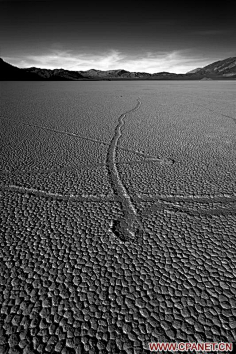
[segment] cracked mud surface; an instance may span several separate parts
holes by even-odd
[[[40,87],[38,83],[4,83],[1,95],[1,178],[0,191],[2,210],[1,217],[0,328],[0,353],[128,353],[137,354],[148,353],[148,342],[202,342],[236,342],[236,259],[235,255],[236,215],[236,158],[235,153],[236,143],[234,88],[233,83],[176,83],[130,83],[92,82],[73,83],[48,83]]]

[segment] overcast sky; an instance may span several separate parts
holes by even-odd
[[[206,2],[175,1],[173,4],[167,1],[136,1],[133,6],[121,1],[100,2],[80,1],[43,0],[39,1],[32,0],[24,1],[0,0],[0,55],[5,61],[20,67],[63,68],[71,70],[85,70],[93,68],[102,70],[119,69],[125,69],[131,71],[143,71],[151,73],[165,71],[180,73],[184,73],[195,68],[204,66],[214,61],[236,55],[236,1],[226,0],[219,4],[211,5]]]

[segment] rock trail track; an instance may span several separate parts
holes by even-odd
[[[26,123],[27,122],[21,122],[23,125],[31,127],[35,127],[35,128],[54,133],[65,135],[79,139],[83,140],[90,141],[107,146],[111,145],[110,144],[109,142],[98,139],[93,138],[82,135],[77,134],[76,132],[72,132],[61,130],[56,129],[45,126]],[[117,149],[127,152],[128,152],[132,153],[140,157],[143,157],[147,162],[151,161],[150,162],[154,161],[159,162],[163,164],[171,165],[176,162],[173,159],[159,156],[154,156],[146,154],[143,152],[138,151],[118,146]],[[94,166],[94,164],[92,165],[87,164],[84,166]],[[105,164],[98,164],[95,166],[103,165]],[[124,162],[124,164],[131,163],[129,162]],[[140,161],[135,161],[133,162],[137,163]],[[54,169],[51,171],[55,171],[58,169]],[[116,162],[120,164],[122,163],[120,162]],[[126,113],[131,112],[130,110]],[[43,172],[46,170],[42,170]]]
[[[225,117],[231,120],[236,124],[236,117],[234,117],[224,114],[221,112],[214,110],[210,108],[205,105],[199,104],[198,102],[197,106],[201,107],[207,110],[223,117]]]
[[[119,141],[122,136],[122,129],[125,123],[125,119],[127,118],[128,114],[134,112],[138,110],[141,104],[140,99],[137,99],[137,103],[135,107],[121,115],[118,120],[118,123],[115,128],[113,138],[112,136],[111,142],[108,148],[107,159],[107,167],[110,180],[114,193],[120,200],[120,201],[124,216],[122,219],[116,220],[113,222],[112,229],[113,233],[119,238],[123,241],[128,241],[131,237],[131,239],[135,239],[140,233],[142,226],[137,214],[136,210],[132,201],[132,197],[130,196],[121,179],[119,173],[117,166],[117,157],[116,157]]]
[[[22,124],[55,133],[67,135],[75,138],[90,141],[108,146],[107,155],[105,163],[99,163],[95,166],[106,166],[112,188],[114,195],[92,195],[82,194],[78,195],[57,193],[30,187],[19,186],[14,184],[0,185],[0,190],[16,193],[33,195],[42,198],[47,198],[60,201],[77,202],[84,202],[88,201],[95,202],[110,202],[117,201],[120,203],[123,217],[113,221],[110,228],[113,234],[122,242],[127,242],[141,241],[144,231],[140,217],[157,211],[165,210],[171,213],[183,213],[192,217],[200,215],[223,215],[236,214],[236,195],[174,195],[135,195],[131,196],[120,178],[118,167],[119,165],[145,163],[163,163],[170,166],[176,162],[170,158],[151,156],[145,153],[121,147],[120,142],[125,124],[125,120],[128,119],[130,114],[138,110],[142,103],[138,97],[135,107],[121,114],[115,127],[113,136],[110,143],[98,139],[82,136],[74,132],[70,132],[39,125],[25,123],[21,122]],[[78,166],[67,166],[59,168],[19,171],[25,173],[49,173],[58,172],[66,170],[75,170],[79,168],[90,168],[96,165],[89,165],[81,164]],[[134,161],[120,162],[117,158],[117,151],[120,150],[133,153],[144,158],[142,161]],[[141,211],[137,212],[135,205],[141,202],[150,202],[153,204],[147,206]],[[204,203],[210,205],[206,210],[200,206]],[[211,206],[212,203],[221,203],[220,207]],[[194,208],[189,205],[187,205],[192,202],[196,203]],[[185,203],[185,205],[178,205],[178,202]],[[1,171],[4,173],[11,173],[11,171]],[[231,205],[226,205],[231,202]]]
[[[143,209],[142,215],[145,215],[151,212],[161,210],[169,210],[177,213],[182,212],[193,216],[201,214],[202,215],[217,215],[236,214],[236,196],[223,196],[217,195],[213,196],[195,195],[192,196],[188,195],[171,196],[165,195],[157,195],[147,196],[133,195],[132,198],[133,202],[140,203],[152,202],[152,205]],[[84,202],[112,202],[121,200],[119,195],[94,195],[82,194],[78,195],[72,194],[65,194],[55,193],[39,189],[9,184],[10,185],[0,185],[0,191],[5,191],[22,194],[27,194],[42,198],[51,199],[60,201],[77,202],[79,203]],[[225,207],[217,208],[202,209],[200,204],[211,204],[214,203],[221,203]],[[193,202],[198,205],[198,208],[183,207],[175,204],[180,202],[187,204]],[[227,207],[230,202],[234,206]]]

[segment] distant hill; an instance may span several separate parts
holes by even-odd
[[[236,57],[233,57],[215,62],[206,66],[205,67],[196,69],[186,74],[189,74],[194,73],[194,74],[202,76],[206,78],[210,78],[214,79],[219,78],[236,78]]]
[[[236,57],[232,57],[227,59],[221,60],[208,65],[202,68],[197,68],[185,74],[180,74],[165,72],[158,72],[153,74],[142,72],[130,72],[122,69],[101,71],[101,70],[92,69],[85,71],[73,71],[62,69],[44,69],[33,67],[21,69],[5,62],[4,60],[0,58],[0,81],[21,80],[25,81],[34,80],[60,81],[91,80],[183,80],[232,79],[236,79]]]
[[[7,63],[0,58],[0,79],[1,81],[8,80],[6,81],[12,80],[16,80],[14,81],[21,80],[26,80],[30,81],[35,80],[39,80],[41,79],[37,75],[33,73],[27,72],[23,69],[18,68]]]

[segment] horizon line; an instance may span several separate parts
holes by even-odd
[[[74,56],[67,52],[57,52],[50,55],[26,56],[22,58],[5,56],[1,58],[8,63],[21,69],[26,69],[35,68],[45,70],[60,70],[80,72],[86,72],[90,71],[105,72],[119,71],[123,70],[132,73],[145,73],[151,75],[159,73],[180,74],[186,74],[193,70],[201,69],[209,65],[222,60],[234,58],[234,55],[223,59],[210,60],[202,59],[198,64],[198,59],[193,57],[182,56],[177,52],[161,54],[155,56],[151,53],[147,53],[147,55],[142,57],[132,58],[121,56],[120,52],[114,50],[102,55],[88,55],[82,54]],[[57,63],[61,61],[65,62],[62,66]],[[96,64],[95,61],[98,63],[97,68],[92,64]],[[82,66],[78,70],[77,66]],[[159,66],[158,70],[155,66]]]

